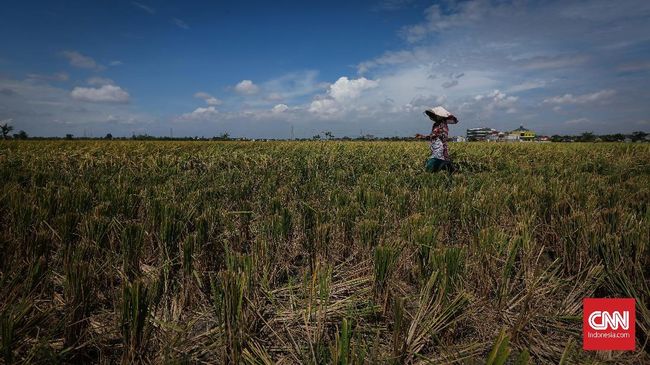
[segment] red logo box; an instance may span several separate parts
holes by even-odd
[[[583,350],[635,350],[635,298],[583,298]]]

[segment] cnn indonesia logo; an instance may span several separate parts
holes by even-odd
[[[583,350],[635,350],[635,298],[583,298]]]

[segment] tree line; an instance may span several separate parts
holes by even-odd
[[[88,140],[138,140],[187,141],[195,140],[204,141],[240,141],[263,140],[290,140],[305,141],[312,140],[316,141],[325,140],[350,141],[366,141],[370,140],[391,141],[410,141],[415,139],[410,136],[406,137],[402,136],[378,137],[369,134],[355,137],[335,137],[331,131],[324,132],[324,138],[319,133],[309,138],[300,138],[288,139],[279,138],[267,139],[233,138],[227,133],[223,133],[219,135],[210,137],[200,136],[171,137],[167,136],[154,136],[147,134],[134,134],[129,137],[114,137],[111,133],[107,133],[104,137],[78,137],[71,134],[66,134],[65,137],[30,137],[24,130],[20,130],[16,133],[10,134],[15,128],[6,121],[0,125],[0,130],[2,134],[2,139],[14,139],[18,140],[35,139],[54,139],[77,140],[83,139]],[[636,131],[629,134],[625,134],[619,133],[598,135],[592,132],[584,132],[579,135],[553,135],[548,139],[553,142],[618,142],[629,141],[633,142],[642,141],[648,141],[648,133],[641,131]]]

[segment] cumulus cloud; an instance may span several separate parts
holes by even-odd
[[[647,34],[648,0],[632,0],[615,4],[608,0],[593,0],[587,5],[576,2],[552,1],[541,5],[528,1],[468,0],[446,0],[426,10],[421,21],[403,28],[400,33],[406,40],[395,48],[377,50],[376,57],[357,63],[358,77],[321,80],[316,70],[290,72],[270,80],[244,80],[228,88],[243,97],[230,96],[225,111],[218,107],[221,101],[209,94],[197,94],[201,108],[178,111],[176,119],[219,121],[219,123],[186,123],[204,128],[232,126],[230,132],[248,135],[261,132],[259,125],[273,126],[264,132],[274,136],[288,133],[289,128],[275,128],[282,123],[293,123],[299,130],[301,123],[305,133],[325,127],[339,135],[355,133],[360,129],[379,135],[404,134],[421,127],[422,109],[442,104],[461,119],[462,125],[451,128],[453,134],[483,124],[506,130],[515,128],[525,119],[525,125],[545,134],[573,132],[584,126],[595,126],[607,132],[636,127],[635,121],[647,120],[647,101],[648,61],[643,47],[650,39]],[[21,113],[37,113],[40,106],[58,104],[81,109],[111,109],[112,115],[120,115],[114,110],[137,107],[110,104],[84,103],[70,99],[70,90],[64,90],[62,98],[51,99],[45,96],[26,101]],[[0,109],[11,108],[26,92],[11,85],[2,85]],[[74,63],[88,69],[97,69],[97,62],[77,52]],[[621,122],[614,126],[593,122],[615,117]],[[47,82],[24,82],[32,88],[52,87]],[[612,90],[616,90],[617,109],[605,104],[612,96]],[[80,121],[93,116],[80,112],[73,117]],[[547,113],[556,109],[558,120],[549,120]],[[96,89],[109,84],[97,81],[88,83]],[[583,119],[590,120],[589,124],[565,123]],[[258,120],[271,121],[246,129]],[[401,1],[388,0],[388,7]],[[171,15],[162,20],[170,21]]]
[[[605,89],[607,90],[601,90],[593,93],[580,95],[575,95],[568,93],[563,95],[551,97],[544,100],[544,103],[553,104],[583,104],[597,102],[606,100],[610,98],[617,93],[615,90]]]
[[[328,93],[334,100],[339,101],[357,98],[363,90],[374,88],[378,86],[378,81],[366,79],[365,77],[350,80],[346,77],[340,77],[335,83],[330,86]]]
[[[496,89],[491,92],[486,94],[480,94],[475,96],[474,100],[479,103],[484,107],[484,111],[490,114],[495,111],[504,111],[507,113],[512,113],[516,112],[516,108],[515,108],[518,97],[516,96],[509,95]]]
[[[330,85],[327,91],[327,95],[317,96],[310,104],[308,108],[309,112],[321,115],[334,115],[347,109],[351,109],[353,105],[350,102],[355,99],[359,98],[364,90],[372,89],[378,87],[380,81],[374,80],[370,80],[363,77],[356,79],[350,79],[347,77],[340,77],[337,81]],[[366,107],[361,105],[357,105],[357,109]]]
[[[207,105],[212,106],[217,106],[222,104],[222,100],[219,99],[207,93],[203,92],[198,92],[194,94],[195,99],[196,98],[201,99],[205,101]]]
[[[339,112],[339,107],[334,99],[316,99],[311,102],[309,106],[308,111],[312,113],[323,114],[333,114]]]
[[[97,88],[75,87],[70,94],[73,99],[90,102],[117,103],[128,103],[130,97],[128,93],[117,85],[104,85]]]
[[[234,88],[234,89],[237,93],[249,95],[257,93],[259,91],[259,87],[250,80],[241,80]]]
[[[96,62],[93,58],[84,55],[76,51],[63,51],[61,54],[69,61],[70,65],[79,68],[99,70],[103,69],[104,67]]]
[[[0,91],[4,89],[10,89],[14,92],[10,95],[0,92],[0,114],[14,119],[16,129],[24,129],[29,135],[40,136],[62,136],[68,133],[81,136],[85,129],[88,135],[102,136],[109,132],[116,136],[128,136],[134,131],[138,133],[155,133],[151,129],[152,123],[156,118],[138,110],[138,105],[106,102],[90,102],[71,97],[71,89],[65,89],[49,83],[35,82],[0,77]],[[122,124],[134,123],[136,127],[123,127]],[[111,121],[106,117],[113,114]]]
[[[290,108],[285,104],[277,104],[272,108],[272,112],[277,113],[281,113],[286,111]]]
[[[192,112],[181,115],[179,119],[187,121],[200,121],[211,120],[218,116],[219,114],[218,110],[213,106],[209,106],[207,107],[201,107],[197,108]]]

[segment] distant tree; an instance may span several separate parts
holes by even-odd
[[[550,138],[552,142],[561,142],[562,140],[562,136],[558,135],[552,135]]]
[[[65,137],[66,140],[72,140],[74,136],[72,135],[74,134],[66,134]]]
[[[110,140],[114,139],[113,138],[112,134],[111,133],[107,133],[105,137],[105,139]]]
[[[227,133],[222,133],[221,135],[214,137],[211,139],[218,141],[225,141],[230,140],[230,135]]]
[[[321,137],[318,133],[316,136],[315,134],[312,138],[312,140],[320,140],[321,138]]]
[[[13,126],[9,125],[9,122],[13,121],[10,119],[2,121],[5,123],[1,124],[0,123],[0,127],[3,139],[6,139],[9,134],[14,128]]]
[[[19,132],[13,135],[15,139],[25,140],[28,139],[28,135],[24,130],[20,130]]]
[[[593,132],[583,132],[579,138],[579,141],[584,142],[591,142],[595,141],[596,137]]]
[[[330,140],[334,137],[334,136],[331,131],[326,131],[324,134],[327,139]]]
[[[641,131],[636,131],[632,133],[631,138],[634,141],[644,140],[648,133]]]

